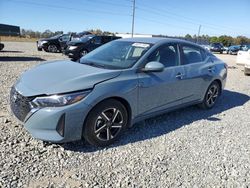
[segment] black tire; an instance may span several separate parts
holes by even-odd
[[[128,114],[126,109],[124,105],[120,102],[114,99],[108,99],[96,105],[90,112],[87,117],[83,130],[83,136],[87,142],[91,144],[91,145],[103,147],[112,144],[120,135],[123,131],[126,126],[127,128],[128,118]]]
[[[84,49],[80,51],[80,58],[86,55],[88,52],[86,49]]]
[[[53,44],[51,44],[47,47],[47,51],[53,53],[59,52],[58,51],[59,49],[57,45]]]
[[[204,109],[209,109],[213,108],[216,103],[221,91],[221,89],[219,83],[216,81],[215,81],[211,83],[208,88],[205,95],[203,100],[201,104],[199,104],[200,107]]]
[[[244,75],[247,76],[249,76],[249,74],[246,69],[245,67],[244,71]]]
[[[0,43],[0,51],[4,48],[4,44]]]

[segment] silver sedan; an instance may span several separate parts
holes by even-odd
[[[11,90],[10,105],[14,115],[22,122],[27,130],[36,138],[52,142],[68,142],[85,138],[91,144],[97,146],[106,146],[114,142],[126,128],[141,120],[176,109],[191,105],[197,104],[203,108],[208,109],[213,108],[226,83],[227,71],[227,65],[209,52],[196,44],[181,40],[162,38],[133,38],[131,39],[121,39],[110,42],[100,47],[81,58],[79,62],[65,61],[48,62],[40,65],[24,73]]]

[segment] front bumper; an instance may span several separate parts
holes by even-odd
[[[221,52],[219,53],[223,52],[223,49],[211,48],[210,51],[213,52]]]
[[[74,141],[82,139],[82,130],[84,123],[84,121],[91,107],[82,101],[76,103],[71,105],[61,107],[57,107],[43,108],[32,111],[34,109],[30,109],[30,112],[26,112],[26,114],[22,114],[23,119],[20,118],[13,108],[13,102],[17,102],[19,100],[13,101],[12,96],[11,97],[11,109],[14,115],[23,123],[26,130],[34,137],[41,140],[53,142],[57,143],[61,143]],[[22,109],[20,105],[18,109]],[[61,120],[63,116],[63,122]],[[15,108],[18,108],[16,105]]]
[[[81,53],[77,50],[72,50],[66,49],[64,52],[64,54],[70,58],[77,59],[81,58],[80,57],[79,53],[80,54]]]

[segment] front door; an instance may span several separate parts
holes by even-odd
[[[164,44],[157,49],[147,58],[147,62],[156,61],[162,63],[165,67],[164,71],[160,72],[155,72],[145,73],[147,72],[138,73],[139,80],[138,109],[139,114],[145,115],[157,111],[172,107],[178,105],[182,104],[182,99],[189,97],[189,93],[185,89],[185,74],[184,76],[185,71],[184,67],[180,63],[179,52],[177,44]]]

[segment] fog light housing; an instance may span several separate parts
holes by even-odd
[[[64,136],[65,122],[65,114],[63,114],[58,121],[57,125],[56,130],[63,138]]]

